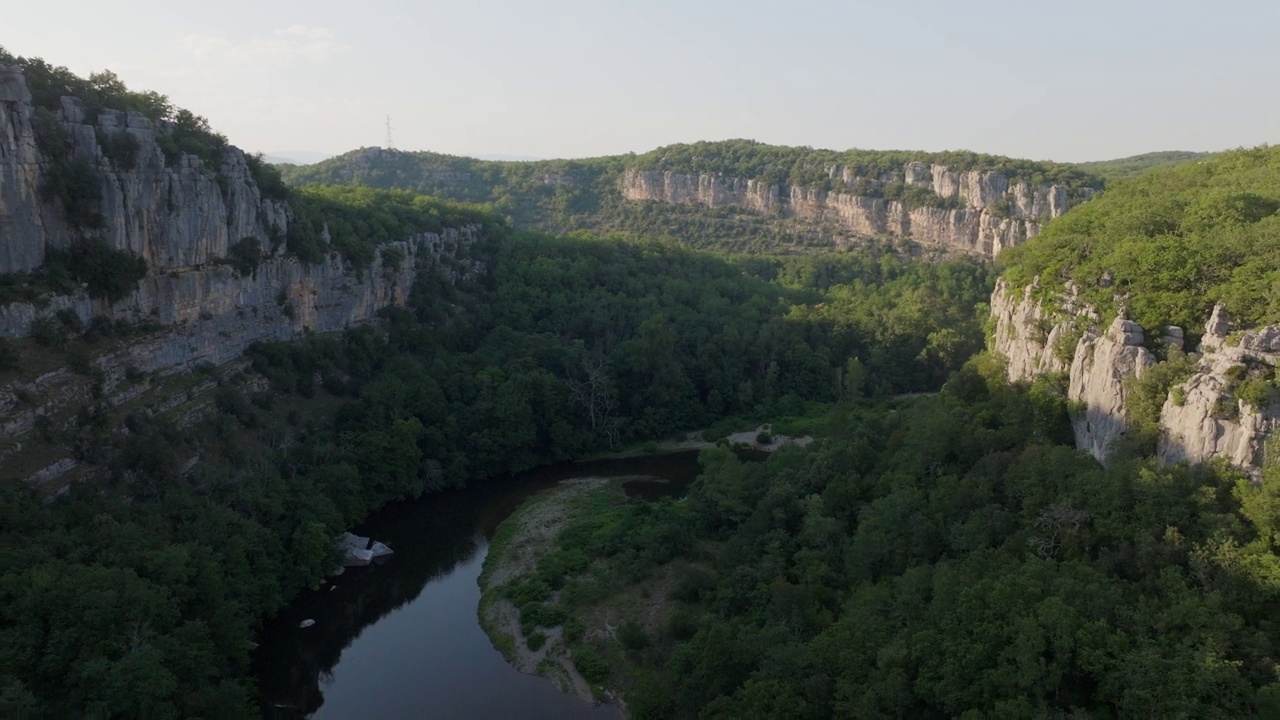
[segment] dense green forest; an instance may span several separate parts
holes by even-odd
[[[1001,362],[983,354],[951,377],[940,396],[917,401],[904,409],[843,402],[832,415],[830,436],[816,446],[783,448],[764,463],[743,463],[723,447],[702,454],[704,470],[685,500],[631,501],[620,493],[599,498],[567,526],[533,572],[503,588],[531,628],[562,624],[581,674],[599,686],[622,688],[632,717],[794,717],[1275,717],[1280,715],[1280,625],[1280,440],[1260,485],[1225,467],[1161,467],[1151,458],[1130,457],[1105,468],[1071,446],[1061,386],[1046,376],[1032,386],[1007,386]],[[585,630],[581,619],[592,607],[608,609],[613,598],[637,594],[662,611],[630,614],[613,637]]]
[[[245,391],[250,377],[207,369],[205,379],[215,383],[215,414],[190,429],[139,411],[117,420],[105,406],[87,409],[70,439],[78,458],[107,479],[48,504],[19,483],[5,484],[5,504],[14,511],[4,535],[13,552],[0,581],[5,629],[1,702],[7,712],[138,714],[155,717],[240,715],[254,699],[248,667],[259,620],[326,573],[335,561],[332,538],[384,503],[573,457],[621,443],[667,437],[731,414],[761,418],[797,412],[813,401],[933,389],[982,343],[980,319],[993,280],[987,267],[971,260],[929,265],[880,250],[780,259],[712,256],[668,244],[513,233],[494,225],[475,256],[489,267],[480,281],[446,283],[447,268],[423,269],[407,308],[386,310],[379,326],[252,349],[253,372],[270,379],[270,390]],[[183,475],[182,462],[199,454],[199,468]]]
[[[1074,281],[1086,299],[1105,311],[1114,313],[1123,301],[1132,317],[1149,330],[1175,324],[1194,331],[1200,328],[1215,302],[1223,302],[1236,320],[1246,325],[1280,323],[1280,147],[1262,147],[1219,154],[1208,160],[1162,169],[1121,184],[1047,226],[1034,242],[1006,250],[998,259],[1005,268],[1005,276],[1014,286],[1024,286],[1039,275],[1045,296],[1056,294],[1064,281]]]

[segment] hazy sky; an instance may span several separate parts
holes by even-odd
[[[0,41],[13,54],[39,56],[83,74],[109,67],[134,88],[154,89],[196,112],[248,151],[340,151],[384,143],[384,116],[391,116],[399,149],[569,157],[645,151],[667,143],[745,137],[772,143],[834,148],[966,150],[1080,162],[1164,149],[1207,150],[1280,141],[1280,1],[992,0],[802,0],[763,2],[756,0],[410,0],[219,0],[213,3],[167,0],[63,1],[5,3]]]

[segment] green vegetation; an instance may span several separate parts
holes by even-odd
[[[1176,388],[1185,402],[1185,393],[1180,386],[1194,374],[1197,362],[1178,350],[1170,350],[1166,359],[1148,368],[1140,379],[1136,375],[1126,380],[1127,393],[1125,407],[1130,428],[1121,442],[1124,447],[1123,451],[1141,456],[1154,454],[1160,431],[1159,421],[1162,407],[1172,391]]]
[[[803,147],[774,146],[750,140],[730,140],[718,142],[702,142],[662,147],[636,157],[629,167],[692,173],[716,173],[732,177],[764,180],[771,183],[835,189],[827,169],[835,166],[848,168],[857,175],[878,182],[900,180],[904,165],[913,162],[944,165],[958,171],[978,170],[1000,172],[1013,181],[1025,181],[1032,184],[1057,183],[1076,189],[1102,186],[1099,178],[1072,165],[1018,159],[960,151],[930,153],[917,151],[825,150]]]
[[[217,173],[227,144],[226,137],[213,131],[205,119],[186,110],[174,107],[167,97],[153,91],[134,91],[129,89],[114,72],[106,71],[91,74],[87,79],[78,76],[65,67],[51,65],[41,58],[12,58],[22,69],[35,106],[50,113],[61,111],[63,96],[77,97],[85,110],[85,122],[94,123],[103,110],[140,113],[155,122],[161,131],[156,135],[168,163],[172,164],[182,152],[200,157],[206,169]],[[131,169],[136,161],[136,141],[128,132],[118,132],[105,138],[104,151],[122,169]],[[42,143],[41,149],[48,154],[48,147]]]
[[[263,256],[261,244],[256,237],[245,237],[228,247],[227,262],[232,265],[240,276],[250,276],[255,272]]]
[[[110,248],[102,240],[78,240],[65,250],[50,247],[46,253],[46,272],[53,276],[64,272],[72,278],[86,285],[90,297],[103,298],[111,302],[118,301],[130,293],[147,272],[146,261],[130,252]]]
[[[988,269],[972,260],[933,265],[870,249],[825,257],[735,258],[699,253],[666,244],[508,234],[500,224],[485,224],[487,235],[470,253],[488,269],[474,280],[446,280],[458,270],[443,262],[421,270],[407,307],[386,309],[382,326],[254,348],[249,357],[273,387],[260,395],[245,392],[247,379],[220,368],[168,380],[154,391],[176,398],[202,382],[216,382],[206,419],[179,431],[168,417],[94,399],[64,425],[46,420],[28,439],[35,448],[67,448],[86,471],[107,479],[102,485],[76,484],[65,497],[49,504],[10,477],[4,493],[16,520],[5,527],[6,542],[24,547],[0,578],[5,635],[4,703],[15,713],[239,717],[253,698],[248,666],[257,622],[333,567],[333,537],[385,503],[578,456],[619,443],[669,437],[733,412],[778,416],[798,413],[812,400],[833,401],[840,391],[835,372],[855,353],[867,364],[866,388],[874,394],[933,389],[981,340],[977,307],[992,288]],[[423,201],[396,208],[402,194],[365,189],[305,191],[314,201],[363,207],[396,235],[426,217],[445,224],[477,217],[455,205]],[[60,321],[51,331],[76,366],[95,373],[80,338]],[[573,623],[545,602],[530,614],[531,623]],[[601,665],[582,655],[582,672],[600,678]],[[155,382],[135,372],[130,382]]]
[[[310,186],[289,194],[294,214],[287,239],[287,248],[306,262],[319,262],[330,248],[339,252],[357,268],[365,268],[373,261],[378,244],[406,240],[413,235],[424,232],[441,232],[444,228],[483,224],[496,227],[503,223],[499,217],[481,208],[419,195],[404,190],[379,190],[355,186]],[[323,233],[327,226],[330,245],[325,245]]]
[[[1110,160],[1079,163],[1075,166],[1103,178],[1109,183],[1133,178],[1152,170],[1170,165],[1183,164],[1208,158],[1211,153],[1183,151],[1161,151]]]
[[[1084,714],[1105,717],[1271,717],[1280,709],[1276,662],[1280,632],[1273,620],[1280,598],[1279,440],[1260,487],[1227,470],[1160,467],[1149,457],[1120,461],[1105,469],[1071,447],[1062,397],[1005,385],[1002,367],[983,355],[954,375],[940,396],[917,401],[905,409],[846,406],[835,412],[832,438],[809,448],[785,448],[762,464],[742,463],[724,448],[703,452],[704,471],[684,501],[628,502],[620,498],[578,514],[534,573],[542,584],[564,586],[564,603],[576,617],[617,617],[615,602],[674,573],[678,581],[661,598],[665,620],[612,639],[591,625],[573,653],[585,652],[597,677],[624,692],[632,717],[1049,717]],[[574,570],[553,561],[572,552],[586,557]]]
[[[1234,320],[1246,325],[1280,323],[1280,162],[1280,146],[1226,152],[1205,161],[1153,171],[1116,187],[1050,224],[1035,241],[1008,250],[999,257],[1013,286],[1024,286],[1039,275],[1045,295],[1055,293],[1065,280],[1075,281],[1086,299],[1107,314],[1117,312],[1116,294],[1126,296],[1130,316],[1150,331],[1174,324],[1193,330],[1201,326],[1215,302],[1225,303]],[[1114,285],[1099,282],[1108,271],[1114,275]]]
[[[707,173],[829,191],[835,190],[901,201],[910,206],[955,207],[959,200],[937,197],[931,189],[904,184],[904,167],[908,162],[943,163],[961,170],[992,170],[1004,173],[1013,181],[1064,183],[1074,191],[1102,186],[1102,179],[1074,167],[964,152],[936,153],[850,150],[844,152],[793,147],[780,147],[744,140],[666,146],[641,155],[515,163],[485,161],[426,152],[401,152],[372,148],[357,150],[313,165],[284,167],[283,176],[292,185],[357,183],[379,188],[401,188],[466,202],[490,204],[519,226],[559,233],[580,231],[629,233],[633,237],[670,237],[690,246],[737,251],[830,248],[835,242],[822,233],[797,227],[781,218],[729,207],[668,206],[624,201],[616,188],[625,171],[631,169]],[[830,176],[829,167],[843,165],[861,176],[851,185]]]

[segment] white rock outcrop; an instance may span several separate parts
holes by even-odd
[[[1073,417],[1072,422],[1077,447],[1085,450],[1101,461],[1109,456],[1112,445],[1127,429],[1125,402],[1127,394],[1126,381],[1131,377],[1142,377],[1145,370],[1156,362],[1152,353],[1143,346],[1144,330],[1135,322],[1117,317],[1104,333],[1086,332],[1081,338],[1072,359],[1067,399],[1083,405],[1084,410]]]
[[[1071,417],[1077,446],[1105,463],[1114,443],[1126,430],[1126,379],[1141,376],[1157,359],[1145,345],[1146,333],[1135,323],[1120,316],[1100,332],[1097,311],[1079,300],[1077,289],[1068,284],[1052,302],[1036,300],[1038,284],[1015,290],[1001,279],[992,297],[991,312],[996,324],[989,348],[1006,359],[1009,381],[1028,381],[1043,373],[1069,371],[1068,397],[1079,409]],[[1255,407],[1233,396],[1234,391],[1247,377],[1274,377],[1280,362],[1280,325],[1233,332],[1225,307],[1217,305],[1207,321],[1203,338],[1190,356],[1196,366],[1193,375],[1171,391],[1162,408],[1157,455],[1165,463],[1200,463],[1220,458],[1257,476],[1264,459],[1264,445],[1280,428],[1280,403],[1272,402],[1266,407]],[[1160,328],[1160,342],[1183,350],[1187,336],[1181,327]],[[1060,356],[1071,344],[1058,338],[1080,336],[1070,352],[1069,366]]]
[[[1219,304],[1206,325],[1200,348],[1202,355],[1196,373],[1166,400],[1161,412],[1162,433],[1159,449],[1160,458],[1166,462],[1202,462],[1221,457],[1238,467],[1257,468],[1263,464],[1266,440],[1280,429],[1280,403],[1272,402],[1266,407],[1256,407],[1233,396],[1232,391],[1240,382],[1238,375],[1280,365],[1280,326],[1270,326],[1254,331],[1243,332],[1229,341],[1230,323],[1224,308]]]
[[[908,237],[921,244],[941,246],[992,256],[1037,234],[1044,221],[1061,215],[1074,204],[1088,198],[1093,191],[1087,189],[1073,197],[1065,186],[1053,184],[1034,186],[1022,182],[1012,183],[999,172],[956,171],[944,166],[915,162],[905,165],[901,178],[907,185],[923,188],[960,207],[909,207],[902,202],[853,194],[858,183],[884,184],[885,178],[861,178],[849,168],[835,167],[828,169],[829,178],[844,185],[845,190],[829,192],[812,188],[773,184],[761,180],[726,177],[718,174],[632,169],[625,171],[618,187],[625,200],[742,208],[757,213],[791,218],[831,229],[847,238],[882,236]]]

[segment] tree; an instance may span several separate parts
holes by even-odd
[[[589,426],[593,434],[597,434],[606,438],[612,449],[618,440],[619,426],[618,418],[615,416],[617,401],[612,382],[608,375],[603,358],[596,355],[584,355],[580,365],[583,375],[578,378],[570,378],[568,382],[572,398],[582,405],[587,414]]]
[[[855,401],[861,398],[866,377],[866,371],[860,359],[855,356],[848,360],[844,369],[842,381],[842,396],[845,400]]]

